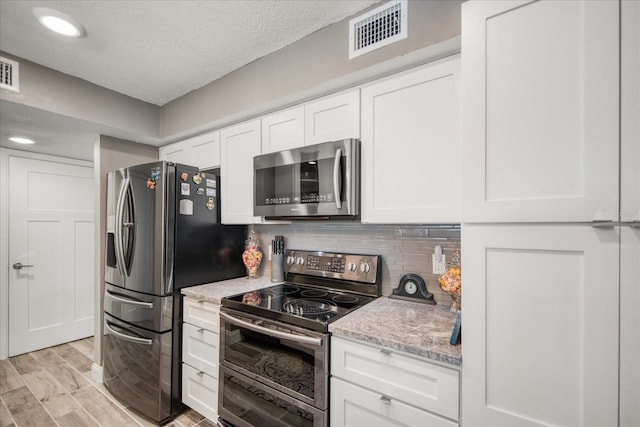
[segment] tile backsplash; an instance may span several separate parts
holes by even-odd
[[[389,295],[398,284],[403,275],[409,273],[417,274],[423,278],[438,304],[451,305],[451,298],[440,289],[437,279],[439,275],[432,274],[432,256],[435,246],[440,245],[449,262],[460,249],[460,228],[447,228],[411,225],[378,225],[329,222],[307,223],[300,223],[269,225],[254,225],[264,256],[259,274],[270,276],[269,245],[276,234],[285,236],[285,249],[316,250],[382,255],[382,295]]]

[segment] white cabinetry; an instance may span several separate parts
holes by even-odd
[[[464,362],[462,372],[462,423],[475,425],[639,426],[640,422],[640,319],[637,308],[640,303],[640,208],[640,85],[640,3],[633,1],[542,1],[465,2],[462,15],[464,156],[462,248],[464,277],[463,296]]]
[[[261,153],[261,123],[259,118],[222,129],[220,133],[221,137],[221,148],[222,164],[221,168],[222,196],[222,223],[227,224],[247,224],[260,222],[260,217],[253,216],[253,157]]]
[[[433,64],[362,87],[362,221],[372,223],[460,223],[460,203],[461,147],[459,129],[459,58]]]
[[[600,229],[585,225],[562,226],[524,225],[464,225],[462,229],[462,243],[464,282],[462,302],[464,338],[462,404],[462,423],[476,426],[517,425],[600,426],[617,425],[618,383],[618,329],[619,231],[614,228]]]
[[[218,390],[219,326],[219,306],[185,297],[183,314],[182,371],[182,402],[211,420],[217,421]]]
[[[180,163],[195,166],[201,169],[206,169],[220,166],[220,132],[216,130],[178,142],[164,146],[159,148],[160,159],[176,163]]]
[[[279,111],[261,118],[262,132],[262,142],[261,146],[263,154],[300,147],[304,145],[304,137],[305,131],[304,124],[304,106],[300,105],[286,110]]]
[[[463,7],[462,62],[464,158],[463,222],[538,222],[616,220],[618,211],[619,139],[619,7],[618,1],[510,1],[465,3]]]
[[[370,344],[360,343],[334,336],[332,340],[331,359],[332,372],[331,385],[330,424],[334,427],[359,425],[412,426],[457,426],[459,410],[459,372],[404,353]]]
[[[342,140],[352,138],[356,139],[360,138],[360,89],[354,89],[349,91],[325,97],[308,103],[304,105],[305,123],[305,145],[310,145],[330,141]]]

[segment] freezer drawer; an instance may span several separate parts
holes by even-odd
[[[172,332],[154,333],[124,323],[105,312],[104,363],[104,384],[114,397],[143,415],[157,422],[168,419],[179,405],[179,391],[174,391],[172,385]]]
[[[174,295],[162,297],[135,292],[119,287],[108,284],[105,284],[104,305],[104,311],[114,317],[130,324],[156,332],[164,332],[172,330],[172,326],[174,311]]]

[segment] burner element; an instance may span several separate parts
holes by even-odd
[[[301,292],[300,295],[306,297],[313,297],[318,298],[326,296],[328,292],[327,291],[312,289],[306,289]]]
[[[313,317],[330,312],[336,307],[336,304],[328,300],[312,299],[297,299],[286,302],[283,307],[288,313],[303,317]]]
[[[337,303],[354,303],[358,302],[359,298],[357,296],[353,295],[336,295],[332,297],[332,301],[336,302]]]
[[[277,286],[263,290],[264,293],[275,297],[286,295],[287,295],[298,292],[300,288],[293,286],[283,285],[285,286]]]

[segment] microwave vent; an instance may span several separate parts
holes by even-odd
[[[0,57],[0,88],[9,90],[19,92],[19,63],[15,61],[2,57]]]
[[[403,39],[407,37],[407,0],[397,0],[385,4],[349,21],[349,58],[351,59]]]

